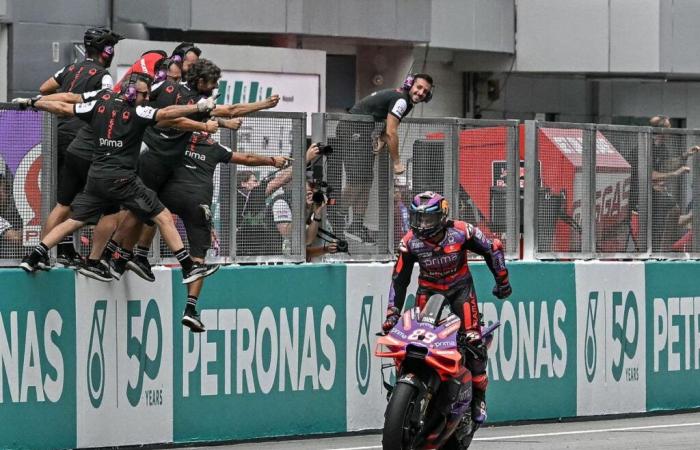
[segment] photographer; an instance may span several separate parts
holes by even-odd
[[[330,231],[330,224],[323,219],[328,199],[325,193],[317,187],[316,183],[307,180],[306,185],[306,262],[319,262],[323,255],[337,253],[339,250],[338,239],[326,239],[322,230]],[[345,248],[347,251],[347,244],[345,241]]]

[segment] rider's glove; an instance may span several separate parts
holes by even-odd
[[[397,323],[400,317],[400,312],[398,308],[394,307],[389,307],[386,314],[386,318],[382,326],[384,333],[388,333]]]
[[[215,101],[213,97],[206,97],[208,98],[203,98],[201,99],[196,103],[198,112],[202,113],[209,112],[215,109],[216,105]]]
[[[496,280],[496,284],[492,291],[493,295],[499,299],[504,299],[512,294],[512,290],[511,286],[509,282],[507,273],[503,276],[499,276]]]

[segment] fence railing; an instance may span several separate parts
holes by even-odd
[[[400,158],[408,170],[395,177],[387,150],[373,152],[373,143],[384,130],[384,122],[376,122],[369,116],[322,113],[312,114],[312,142],[327,142],[334,151],[307,166],[306,115],[302,113],[260,112],[247,117],[238,131],[223,130],[214,137],[237,152],[293,157],[292,167],[285,169],[220,164],[215,177],[212,210],[214,218],[213,244],[207,260],[217,263],[304,262],[308,213],[306,180],[325,181],[331,187],[323,228],[348,242],[348,252],[325,255],[325,261],[385,261],[393,259],[399,239],[408,230],[407,209],[413,195],[428,189],[442,193],[448,198],[453,218],[476,224],[489,236],[504,241],[508,258],[543,259],[599,258],[603,259],[694,258],[700,256],[700,227],[694,226],[693,217],[700,213],[700,205],[693,200],[700,188],[700,164],[695,154],[700,144],[700,131],[589,124],[476,120],[451,118],[406,118],[399,126]],[[56,118],[48,114],[0,103],[0,266],[14,266],[40,238],[41,226],[55,202],[56,170]],[[176,262],[162,243],[152,246],[152,263]],[[78,241],[89,242],[89,230],[80,233]]]

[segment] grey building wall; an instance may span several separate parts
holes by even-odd
[[[431,11],[430,45],[439,48],[513,53],[515,49],[515,0],[433,0]]]
[[[365,39],[381,39],[414,42],[427,42],[430,38],[430,0],[258,0],[254,1],[244,0],[152,0],[145,2],[138,0],[121,0],[115,4],[115,15],[120,20],[130,22],[142,22],[148,27],[206,31],[272,33],[342,37],[353,37]],[[133,14],[142,9],[143,13]]]

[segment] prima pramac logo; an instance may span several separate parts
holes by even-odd
[[[97,409],[101,405],[104,393],[105,379],[105,361],[103,344],[106,319],[107,300],[100,300],[95,303],[92,320],[88,351],[87,372],[87,387],[90,400],[93,407]]]
[[[361,308],[359,325],[355,359],[355,371],[358,388],[363,395],[367,392],[371,373],[371,360],[372,358],[370,346],[370,320],[372,316],[373,296],[365,296],[361,304]]]

